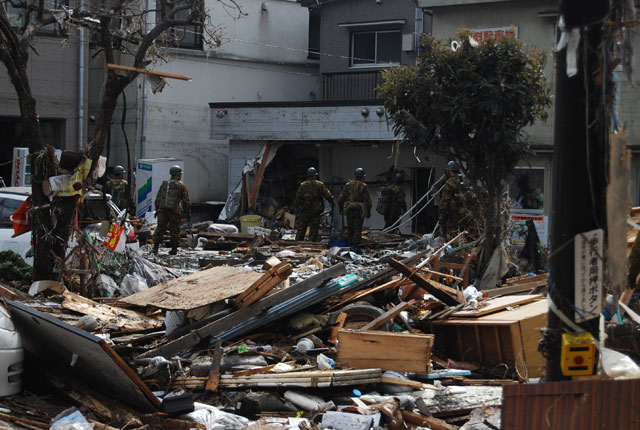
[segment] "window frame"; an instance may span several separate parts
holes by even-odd
[[[204,51],[204,22],[196,24],[184,25],[172,27],[166,30],[158,39],[161,43],[163,47],[171,49],[182,49],[196,51]],[[193,42],[184,42],[185,38],[173,37],[181,31],[184,36],[193,32]],[[162,18],[162,14],[158,12],[156,14],[156,22],[159,22]],[[184,13],[189,14],[190,10],[186,9],[179,12],[179,14]]]
[[[391,66],[396,66],[401,64],[402,56],[402,30],[399,28],[393,28],[389,29],[374,29],[350,32],[350,51],[349,68],[377,68]],[[383,33],[396,33],[400,36],[398,48],[398,62],[378,62],[378,35]],[[362,63],[358,64],[354,63],[355,59],[355,35],[369,34],[374,33],[374,49],[375,57],[373,63]]]

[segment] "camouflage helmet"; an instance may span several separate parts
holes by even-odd
[[[125,170],[122,165],[118,165],[116,166],[115,166],[113,171],[115,175],[119,175],[124,173],[125,171]]]
[[[355,178],[364,178],[365,176],[365,170],[362,168],[356,168],[355,171]]]
[[[459,167],[457,163],[456,162],[452,160],[447,163],[447,167],[446,170],[449,171],[457,172],[459,171]]]
[[[313,167],[309,167],[306,171],[306,177],[309,178],[314,178],[319,175],[318,174],[317,170]]]
[[[182,174],[183,170],[182,169],[179,165],[175,165],[170,168],[170,174],[171,176],[175,176],[181,174]]]

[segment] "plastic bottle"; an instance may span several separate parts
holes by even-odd
[[[338,285],[342,288],[353,284],[359,281],[360,280],[356,274],[351,273],[344,276],[340,278],[336,281]]]
[[[323,354],[319,354],[317,357],[317,361],[318,369],[321,370],[327,370],[335,368],[335,361],[332,359],[328,357]]]
[[[313,341],[307,338],[302,338],[300,339],[299,339],[296,345],[296,350],[299,352],[304,352],[310,349],[314,348],[314,346]]]

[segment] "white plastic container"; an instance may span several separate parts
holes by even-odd
[[[4,307],[0,306],[0,397],[10,396],[19,393],[22,388],[22,380],[24,353],[21,338],[7,312]]]

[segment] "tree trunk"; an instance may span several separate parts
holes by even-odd
[[[1,59],[6,66],[9,76],[17,94],[23,128],[23,135],[28,146],[30,154],[32,193],[30,212],[30,224],[32,228],[32,243],[34,255],[33,274],[33,280],[53,279],[54,275],[50,252],[52,248],[50,241],[53,235],[48,233],[52,231],[52,223],[50,213],[49,201],[42,189],[42,181],[50,176],[50,168],[51,164],[47,154],[43,153],[43,141],[37,111],[36,100],[32,97],[27,70],[28,52],[16,49],[11,55],[7,54]]]
[[[482,258],[480,262],[480,273],[482,273],[487,266],[492,256],[494,251],[500,244],[502,233],[502,194],[499,181],[498,183],[487,183],[487,194],[485,220],[484,242],[482,254]]]

